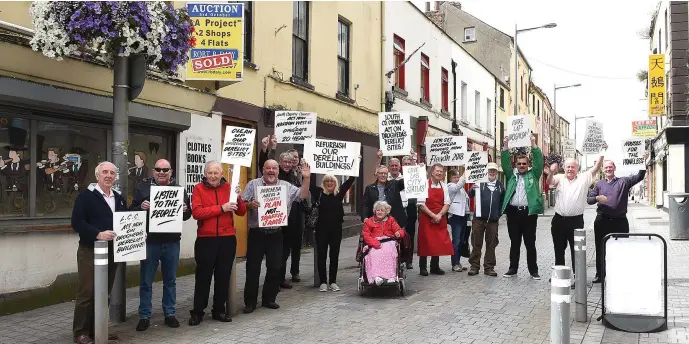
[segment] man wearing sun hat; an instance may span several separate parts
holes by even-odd
[[[505,195],[506,188],[501,181],[497,179],[498,165],[492,162],[487,164],[488,178],[488,182],[475,183],[468,193],[469,197],[473,197],[478,194],[474,218],[472,221],[472,226],[471,241],[472,249],[469,261],[471,265],[468,275],[473,276],[479,272],[481,257],[481,251],[485,239],[486,249],[484,257],[484,274],[491,276],[498,276],[494,269],[496,264],[495,248],[498,246],[498,223],[502,213],[501,208]]]

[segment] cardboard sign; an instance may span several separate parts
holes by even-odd
[[[117,234],[113,241],[114,257],[115,262],[139,261],[147,259],[146,242],[146,230],[147,216],[145,211],[135,211],[131,212],[113,212],[113,231]]]
[[[405,192],[407,199],[424,199],[428,198],[428,182],[426,170],[426,166],[425,165],[415,166],[402,166],[404,179]]]
[[[488,180],[487,177],[488,152],[482,151],[472,151],[467,153],[467,157],[465,166],[468,172],[466,182],[471,183],[484,182]]]
[[[517,116],[512,116],[508,117],[508,144],[509,148],[527,147],[531,146],[530,124],[526,115],[519,115]]]
[[[245,128],[230,126],[226,126],[221,162],[225,164],[240,165],[240,166],[251,167],[254,142],[255,138],[255,129]]]
[[[564,141],[563,148],[563,152],[566,157],[575,157],[576,143],[574,139],[565,139]]]
[[[584,138],[582,149],[582,154],[598,154],[604,141],[603,130],[602,123],[592,120],[586,120],[586,132]]]
[[[285,185],[277,185],[275,186],[259,186],[257,189],[259,206],[258,211],[259,223],[259,227],[265,228],[268,227],[277,227],[286,226],[288,222],[287,205],[287,191]]]
[[[183,226],[184,188],[177,186],[151,186],[150,194],[149,227],[149,233],[181,233]]]
[[[311,173],[328,174],[359,177],[359,173],[360,151],[361,143],[355,142],[342,141],[318,139],[308,140],[304,147],[304,158],[311,168]]]
[[[426,159],[426,164],[430,166],[436,163],[440,163],[444,166],[460,166],[464,165],[465,155],[467,151],[467,138],[464,136],[443,136],[439,137],[426,137],[425,144],[427,152]]]
[[[411,140],[410,117],[410,113],[390,112],[382,112],[378,114],[379,116],[379,128],[380,148],[382,151],[384,156],[396,156],[409,154],[411,150]]]
[[[286,111],[275,111],[275,128],[274,133],[277,139],[278,143],[293,143],[302,144],[308,139],[316,138],[317,114],[312,112]]]
[[[645,148],[644,139],[640,138],[631,139],[623,140],[622,145],[623,156],[622,159],[622,165],[626,167],[628,166],[632,166],[636,167],[641,166],[645,166],[644,158]]]
[[[193,190],[196,184],[200,183],[204,175],[205,171],[204,170],[206,162],[216,159],[218,149],[214,144],[212,139],[207,137],[188,137],[186,144],[186,162],[185,166],[186,182],[186,191],[190,198],[193,193]]]

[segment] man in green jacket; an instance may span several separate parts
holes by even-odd
[[[501,155],[501,162],[503,171],[507,179],[506,193],[502,207],[502,211],[506,214],[509,237],[511,241],[510,256],[510,265],[508,271],[502,276],[507,277],[517,276],[522,238],[527,252],[527,263],[530,275],[534,279],[539,280],[536,247],[536,231],[538,215],[543,213],[543,201],[541,194],[539,181],[543,172],[544,164],[542,151],[537,147],[535,137],[531,135],[531,150],[532,162],[527,155],[519,155],[516,160],[516,169],[513,169],[507,138],[505,138]]]

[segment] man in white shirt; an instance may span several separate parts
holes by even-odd
[[[603,142],[601,154],[596,163],[591,169],[577,175],[579,167],[576,159],[567,159],[564,164],[565,174],[554,175],[558,167],[555,163],[550,171],[545,171],[548,175],[546,182],[556,190],[555,211],[551,224],[551,232],[553,239],[555,258],[555,265],[565,266],[565,250],[569,242],[571,254],[572,268],[574,272],[574,230],[584,228],[583,214],[586,206],[589,189],[600,169],[604,159],[604,152],[607,148],[607,144]]]

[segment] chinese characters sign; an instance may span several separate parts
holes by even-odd
[[[660,54],[649,56],[648,84],[649,116],[661,116],[665,115],[665,89],[665,66],[664,55]]]
[[[632,136],[641,137],[645,137],[649,138],[657,136],[657,123],[655,119],[654,120],[650,120],[632,121]]]

